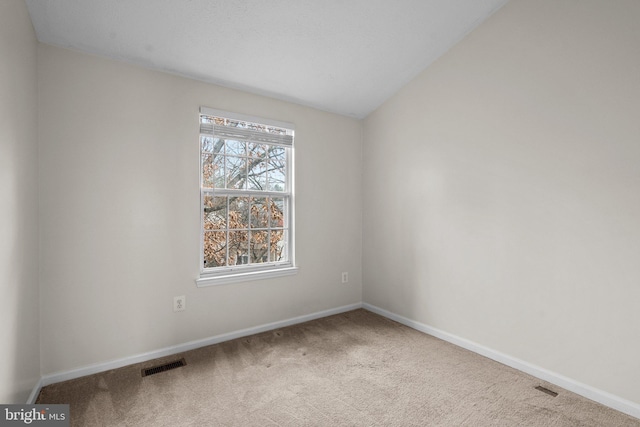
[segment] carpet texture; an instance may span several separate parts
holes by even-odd
[[[72,426],[437,426],[640,426],[640,420],[626,415],[483,357],[361,309],[350,312],[194,350],[174,356],[130,366],[44,387],[36,403],[70,403]],[[141,369],[175,360],[185,357],[187,366],[145,377],[141,377]],[[538,384],[556,392],[559,396],[553,397],[535,389]]]

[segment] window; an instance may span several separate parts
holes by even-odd
[[[249,117],[202,107],[200,111],[200,154],[201,274],[197,282],[198,286],[226,283],[291,274],[295,274],[293,235],[293,125],[269,120]]]

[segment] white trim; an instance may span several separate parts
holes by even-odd
[[[605,391],[595,388],[559,374],[537,366],[466,339],[425,324],[404,317],[367,303],[362,303],[363,308],[422,332],[433,336],[491,359],[563,388],[577,394],[634,417],[640,418],[640,404],[622,398]]]
[[[286,187],[289,191],[288,205],[287,207],[289,215],[287,224],[283,224],[288,228],[288,234],[287,239],[289,247],[287,248],[288,252],[288,259],[294,267],[296,265],[295,242],[295,165],[295,155],[292,147],[291,149],[286,151],[288,170],[285,176],[287,180]]]
[[[278,268],[274,267],[260,271],[253,271],[241,273],[237,272],[237,270],[228,272],[228,274],[207,276],[204,274],[195,281],[198,287],[203,287],[228,284],[256,280],[266,279],[292,275],[296,275],[299,267]]]
[[[44,375],[40,381],[40,387],[93,374],[171,355],[230,340],[309,321],[362,308],[362,303],[356,303],[287,319],[227,333],[185,343],[115,360],[94,364],[71,370]]]
[[[32,391],[27,400],[26,404],[35,404],[35,402],[40,392],[40,391],[43,386],[43,382],[42,378],[40,378],[32,390]]]
[[[214,116],[247,122],[252,123],[257,123],[282,128],[293,130],[295,131],[295,125],[291,123],[270,119],[238,113],[215,109],[208,107],[200,106],[200,113],[209,116]]]

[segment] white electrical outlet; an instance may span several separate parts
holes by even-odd
[[[186,308],[186,297],[184,296],[178,296],[174,297],[174,312],[180,311],[184,311]]]
[[[343,285],[344,283],[348,283],[348,272],[342,272],[342,281]]]

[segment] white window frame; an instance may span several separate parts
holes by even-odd
[[[202,148],[199,136],[204,134],[201,129],[198,136],[200,204],[199,208],[200,216],[200,274],[196,282],[198,287],[227,284],[252,280],[265,279],[296,274],[298,269],[295,264],[295,243],[294,226],[295,222],[294,181],[294,150],[293,143],[287,148],[286,187],[289,191],[282,193],[264,192],[245,190],[234,190],[205,188],[203,184],[202,157]],[[285,217],[287,224],[287,241],[288,257],[287,261],[259,263],[209,268],[204,268],[204,198],[205,194],[216,194],[216,192],[221,195],[240,194],[248,196],[257,195],[285,197],[285,204],[286,208]],[[279,121],[229,112],[201,106],[198,116],[198,123],[200,127],[200,116],[205,115],[270,126],[291,130],[293,135],[295,128],[293,124]]]

